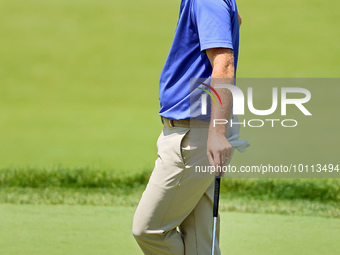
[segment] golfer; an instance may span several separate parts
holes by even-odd
[[[160,105],[160,114],[163,124],[163,130],[157,141],[158,157],[155,163],[155,167],[135,213],[132,232],[144,254],[151,255],[197,255],[207,255],[212,253],[213,224],[212,217],[214,185],[214,178],[198,178],[189,170],[198,165],[222,166],[230,162],[233,152],[233,147],[228,138],[237,135],[238,131],[225,123],[214,127],[211,119],[222,119],[229,120],[236,117],[231,114],[232,102],[232,93],[227,89],[216,89],[221,100],[219,104],[212,103],[206,116],[196,116],[202,123],[206,123],[208,132],[204,133],[199,127],[195,136],[191,124],[193,122],[191,113],[201,112],[201,104],[190,104],[190,83],[193,78],[209,78],[210,86],[215,87],[216,82],[226,84],[234,84],[238,57],[239,41],[239,29],[240,21],[235,0],[181,0],[180,14],[172,46],[160,77],[159,93]],[[219,218],[217,224],[217,238],[214,248],[215,254],[220,254],[219,243]]]

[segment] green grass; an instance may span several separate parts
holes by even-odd
[[[0,170],[0,187],[3,188],[11,187],[16,188],[68,188],[111,189],[124,192],[144,189],[150,176],[147,172],[131,175],[108,170],[99,170],[88,168],[70,168],[58,166],[60,167],[44,169],[29,168],[17,169],[6,169]],[[257,197],[267,199],[304,199],[314,201],[329,201],[340,202],[340,183],[338,179],[226,179],[221,183],[221,193],[232,193],[239,196],[250,197]]]
[[[147,168],[151,171],[156,155],[156,140],[162,128],[157,112],[159,108],[158,95],[158,79],[169,49],[177,21],[179,1],[134,0],[128,2],[101,0],[96,1],[82,0],[68,1],[16,0],[2,2],[0,10],[0,167],[47,166],[61,164],[77,167],[113,168],[117,171],[136,172]],[[338,16],[339,2],[307,0],[276,2],[265,0],[259,2],[241,0],[237,3],[243,19],[238,77],[339,77],[339,49]],[[242,130],[243,134],[252,144],[253,149],[244,156],[235,155],[240,161],[248,164],[263,161],[262,155],[266,155],[274,161],[281,161],[283,157],[297,162],[302,156],[304,163],[317,155],[326,161],[334,160],[334,150],[317,149],[316,143],[320,143],[320,148],[333,148],[337,141],[338,120],[331,124],[318,121],[338,113],[331,111],[327,116],[323,115],[329,109],[337,109],[336,96],[339,92],[339,86],[334,86],[328,94],[321,91],[324,86],[312,86],[314,115],[304,127],[287,134],[292,139],[280,139],[276,137],[283,130]],[[287,154],[292,145],[306,147],[301,156],[296,153]],[[267,141],[262,138],[266,135],[271,138]],[[319,132],[326,127],[326,132]]]
[[[14,206],[5,204],[0,206],[0,212],[1,216],[0,228],[7,231],[0,231],[0,242],[2,254],[70,254],[139,254],[137,244],[133,242],[131,232],[133,209],[129,208],[102,207],[96,206],[47,206],[41,205],[29,206]]]
[[[82,188],[0,188],[0,203],[9,203],[17,205],[22,205],[26,204],[35,205],[63,205],[110,206],[122,206],[126,207],[137,206],[143,191],[144,190],[129,190],[125,191],[119,190],[94,188],[96,189]],[[253,213],[278,214],[284,215],[307,216],[314,216],[330,218],[340,218],[340,206],[339,202],[329,201],[314,201],[303,199],[272,199],[256,197],[249,197],[239,196],[231,192],[226,194],[222,193],[220,203],[220,211]]]
[[[144,189],[148,181],[150,176],[148,172],[143,172],[136,174],[125,174],[111,170],[107,170],[87,168],[71,168],[59,166],[52,168],[25,168],[13,169],[9,168],[0,170],[0,188],[67,188],[76,189],[80,188],[97,189],[111,189],[116,192],[120,191],[125,192]],[[221,193],[233,193],[238,196],[249,197],[256,197],[264,199],[277,199],[275,200],[286,199],[290,200],[297,199],[301,199],[324,202],[329,201],[340,202],[340,184],[339,179],[229,179],[225,178],[221,185]]]
[[[27,204],[44,204],[55,205],[59,204],[74,205],[125,206],[136,206],[147,183],[149,176],[148,172],[137,174],[124,174],[114,171],[85,168],[70,168],[58,166],[53,168],[45,169],[34,168],[18,169],[6,169],[0,170],[0,203]],[[295,215],[316,216],[340,218],[339,179],[223,179],[221,186],[221,210],[224,211]]]
[[[72,206],[60,205],[56,206],[36,205],[20,205],[0,204],[0,228],[7,231],[0,231],[0,246],[3,254],[13,254],[24,255],[33,254],[37,255],[44,254],[70,254],[74,255],[81,254],[130,254],[134,255],[142,254],[131,234],[132,220],[134,208],[118,207],[83,206]],[[221,231],[221,247],[223,254],[255,255],[259,254],[264,255],[268,254],[315,255],[325,254],[332,255],[338,254],[339,250],[338,235],[340,228],[340,221],[336,219],[329,219],[314,217],[305,217],[236,213],[221,213],[222,220]]]
[[[325,78],[330,77],[339,77],[338,62],[340,55],[338,44],[340,37],[339,33],[336,33],[339,20],[337,10],[340,6],[340,3],[332,0],[321,1],[315,0],[300,0],[276,1],[264,0],[260,1],[242,0],[238,0],[238,7],[243,19],[240,44],[240,62],[238,73],[240,77],[299,77],[308,77],[312,78],[319,77]]]
[[[179,2],[150,0],[137,1],[41,0],[16,0],[0,2],[0,168],[9,170],[5,175],[0,171],[0,254],[141,254],[130,233],[133,212],[156,157],[156,140],[161,128],[158,112],[158,79],[172,40],[178,15]],[[274,180],[223,180],[221,210],[239,213],[222,213],[222,253],[243,255],[270,254],[338,254],[340,249],[338,243],[339,219],[325,219],[339,217],[338,185],[329,180],[300,180],[294,181]],[[239,0],[238,5],[243,19],[238,77],[339,77],[340,39],[338,31],[340,1],[292,0],[281,2],[266,0],[261,1]],[[233,161],[237,166],[266,163],[338,163],[338,133],[340,122],[333,118],[337,116],[339,87],[337,81],[314,80],[302,82],[301,86],[312,90],[312,100],[308,105],[314,116],[308,119],[297,115],[302,125],[298,128],[289,130],[264,128],[260,129],[243,129],[241,134],[253,144],[246,154],[235,154]],[[319,216],[324,218],[269,215],[267,213]],[[261,107],[266,105],[263,92],[257,99]],[[115,169],[105,175],[105,169]],[[257,212],[266,214],[244,214]],[[52,167],[61,164],[66,167]]]
[[[178,5],[154,1],[122,3],[118,1],[50,1],[28,0],[30,1],[4,1],[0,10],[0,32],[3,38],[0,43],[0,85],[1,161],[2,166],[30,164],[44,165],[61,163],[76,166],[94,165],[99,166],[114,166],[118,169],[128,170],[153,165],[156,139],[161,126],[158,116],[157,81],[169,44],[170,31],[174,28],[175,19],[174,12],[167,15],[159,13],[159,9],[176,10]],[[136,160],[132,161],[125,151],[127,147]],[[154,47],[153,42],[163,42],[163,47]],[[144,144],[144,152],[141,156],[141,148],[134,144]],[[154,19],[159,20],[154,28]],[[155,9],[149,8],[151,3]]]

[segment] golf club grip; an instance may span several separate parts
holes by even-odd
[[[213,213],[213,217],[217,217],[218,215],[219,202],[220,188],[220,184],[221,178],[219,177],[215,177],[215,183],[214,196]]]

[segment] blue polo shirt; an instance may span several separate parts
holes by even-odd
[[[235,72],[237,66],[239,43],[239,27],[237,7],[235,0],[182,0],[181,2],[179,18],[173,42],[168,56],[160,77],[159,97],[161,106],[159,115],[168,118],[177,120],[184,119],[188,119],[193,116],[189,112],[200,112],[200,104],[190,107],[190,78],[207,78],[211,76],[212,72],[212,68],[209,60],[204,50],[212,48],[226,48],[233,49],[234,54]],[[198,93],[197,89],[194,93]],[[200,89],[199,93],[203,93]]]

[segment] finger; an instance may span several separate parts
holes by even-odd
[[[228,161],[229,157],[227,151],[225,150],[223,154],[223,165],[225,165]]]
[[[218,174],[218,171],[216,171],[217,170],[217,166],[214,160],[214,157],[212,153],[210,152],[207,153],[207,154],[210,165],[214,167],[215,168],[215,172],[214,171],[215,176],[218,176],[219,172]]]
[[[211,152],[209,150],[207,154],[209,162],[211,166],[215,166],[215,164],[213,156]]]
[[[221,154],[221,161],[222,163],[220,172],[218,177],[223,177],[225,173],[224,174],[223,168],[226,164],[227,162],[226,158],[225,153],[221,153],[220,156]]]
[[[221,166],[222,164],[221,157],[221,153],[218,152],[213,154],[214,158],[215,166],[218,167],[216,166]]]
[[[225,159],[225,164],[227,164],[230,160],[231,158],[232,157],[228,155],[230,154],[226,154]]]
[[[229,147],[231,148],[228,148],[227,155],[226,159],[227,157],[227,161],[228,163],[231,159],[233,155],[234,150],[233,147]]]
[[[225,160],[225,163],[229,162],[232,156],[232,147],[228,148],[225,150],[225,158],[224,156]]]
[[[221,166],[225,166],[224,165],[226,161],[225,153],[220,153],[220,156]]]

